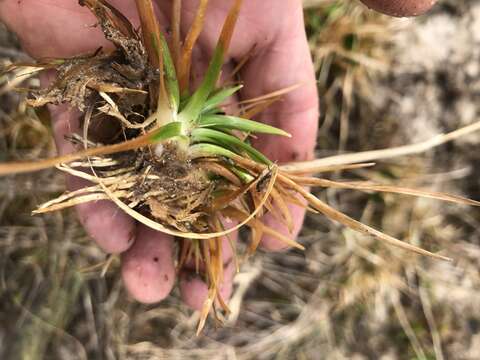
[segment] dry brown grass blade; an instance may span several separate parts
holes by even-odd
[[[282,97],[277,97],[269,100],[263,101],[259,103],[253,104],[242,109],[241,117],[248,119],[251,119],[262,112],[268,108],[273,104],[278,101]]]
[[[178,263],[176,269],[178,274],[189,260],[190,260],[193,253],[193,248],[192,244],[189,240],[185,239],[182,239],[179,243],[179,248]]]
[[[73,199],[61,202],[57,204],[53,204],[47,207],[39,209],[32,211],[32,214],[43,214],[63,210],[75,206],[82,204],[102,200],[108,200],[109,198],[108,196],[102,193],[103,194],[94,194],[79,196]],[[123,192],[121,193],[116,193],[116,196],[123,196],[127,193]]]
[[[260,181],[260,180],[266,173],[260,175],[257,179],[249,183],[242,186],[242,184],[238,190],[234,190],[229,193],[214,199],[212,206],[213,211],[217,211],[222,209],[224,207],[233,202],[240,197],[248,192],[256,186]],[[259,201],[256,205],[262,201]]]
[[[184,46],[183,46],[180,57],[179,70],[179,75],[178,75],[180,90],[182,94],[189,90],[190,71],[192,59],[192,52],[196,42],[203,28],[206,12],[209,0],[201,0],[197,10],[194,20],[185,40]]]
[[[296,169],[294,164],[293,166],[289,165],[281,165],[280,168],[282,172],[287,173],[293,175],[300,175],[322,173],[329,172],[333,172],[345,170],[352,170],[365,168],[374,166],[377,164],[373,162],[366,163],[353,164],[341,165],[327,165],[315,167],[308,168],[309,171],[301,170]]]
[[[261,231],[265,234],[273,237],[284,243],[288,246],[296,248],[302,250],[306,250],[303,246],[294,240],[287,237],[273,229],[265,225],[259,220],[254,218],[249,220],[246,224],[249,227],[257,229],[257,231]],[[232,219],[243,222],[249,217],[248,213],[231,206],[230,206],[222,210],[223,215]]]
[[[171,51],[173,60],[177,73],[179,73],[179,62],[181,51],[181,18],[182,0],[173,0],[172,11],[172,24]]]
[[[15,70],[20,69],[27,68],[31,68],[33,72],[34,73],[38,71],[42,71],[42,70],[54,68],[58,66],[58,62],[56,62],[53,59],[51,63],[39,61],[34,63],[35,62],[19,62],[11,64],[2,68],[0,72],[0,76],[3,76]]]
[[[203,329],[211,309],[212,309],[213,303],[216,296],[216,292],[214,288],[210,288],[208,292],[208,295],[206,300],[203,305],[202,309],[200,313],[200,318],[197,329],[196,334],[198,336],[199,336]]]
[[[31,172],[42,170],[54,167],[64,163],[68,163],[77,160],[92,156],[111,154],[122,152],[139,148],[148,145],[150,141],[151,134],[146,134],[131,140],[116,144],[82,150],[74,153],[47,159],[28,162],[29,161],[21,162],[13,162],[0,164],[0,176]]]
[[[264,95],[257,97],[241,101],[239,104],[247,104],[260,102],[269,100],[280,97],[293,91],[304,85],[305,84],[299,83],[294,85],[293,85]]]
[[[316,168],[327,166],[353,164],[355,163],[377,161],[383,159],[419,154],[444,144],[458,139],[480,130],[480,121],[477,122],[448,133],[438,135],[428,140],[414,144],[391,148],[340,155],[333,156],[310,161],[301,162],[286,164],[281,167],[281,171],[293,171],[305,173],[312,173]]]
[[[250,226],[252,232],[251,236],[251,240],[248,246],[247,253],[250,256],[254,254],[258,248],[259,245],[263,236],[263,230],[261,226],[258,226],[256,222],[252,222]]]
[[[400,194],[435,199],[460,204],[474,206],[480,206],[480,202],[455,195],[438,192],[416,189],[390,185],[374,184],[366,182],[338,182],[325,179],[321,179],[308,177],[288,176],[294,181],[301,185],[310,186],[318,186],[325,187],[366,191],[383,192]]]
[[[371,227],[351,218],[339,211],[331,207],[316,197],[289,178],[283,175],[279,175],[279,181],[283,182],[288,187],[292,188],[300,194],[316,209],[330,219],[338,222],[354,230],[366,235],[372,236],[389,244],[397,247],[406,250],[422,255],[434,258],[448,261],[452,261],[450,258],[430,252],[399,240],[381,232]]]
[[[216,197],[213,201],[211,207],[213,211],[219,211],[230,203],[234,201],[243,195],[249,190],[250,186],[251,185],[246,185],[236,190],[233,190],[227,194]]]
[[[317,211],[313,209],[310,208],[303,198],[301,199],[297,198],[294,194],[289,193],[289,191],[284,188],[281,184],[277,183],[275,188],[280,194],[285,201],[290,204],[298,206],[298,207],[306,209],[307,211],[311,211],[315,213],[317,213]],[[303,204],[302,202],[303,199]]]
[[[227,79],[234,79],[235,77],[249,60],[253,57],[256,47],[256,43],[240,60],[232,71],[226,78]]]
[[[155,44],[161,49],[161,41],[160,28],[154,12],[154,9],[152,0],[135,0],[136,5],[138,14],[139,14],[142,31],[143,42],[145,47],[146,48],[150,63],[160,70],[160,61],[161,57],[159,57]]]
[[[201,167],[206,170],[215,174],[223,177],[229,181],[231,183],[236,186],[240,187],[242,186],[242,182],[241,181],[235,174],[225,167],[215,162],[202,162]]]
[[[236,25],[242,4],[244,0],[235,0],[234,4],[230,10],[225,21],[219,40],[218,45],[222,47],[223,51],[228,51],[230,44]],[[223,55],[226,56],[226,53]]]
[[[115,195],[111,190],[100,181],[99,184],[112,201],[121,209],[136,220],[149,227],[155,230],[162,232],[166,234],[183,238],[206,240],[218,237],[224,237],[238,230],[242,227],[248,224],[248,222],[254,218],[262,209],[265,203],[268,199],[275,184],[278,173],[278,167],[272,166],[270,173],[270,177],[267,188],[263,197],[258,207],[252,211],[244,221],[229,229],[221,232],[205,233],[192,233],[182,232],[170,229],[156,222],[132,209],[117,197]]]
[[[280,224],[286,227],[287,227],[287,225],[286,221],[283,217],[278,208],[276,208],[273,204],[273,203],[272,199],[270,199],[266,202],[265,207],[266,211],[271,214],[276,221]],[[259,214],[260,219],[263,215],[264,214]]]
[[[272,192],[272,198],[275,202],[276,206],[281,213],[287,227],[290,233],[292,233],[293,232],[294,224],[290,211],[284,199],[278,190],[274,188]]]
[[[103,83],[96,83],[98,84],[88,85],[88,87],[95,90],[100,93],[100,92],[107,93],[134,93],[143,94],[147,94],[149,93],[143,90],[127,88],[115,86],[111,84]]]

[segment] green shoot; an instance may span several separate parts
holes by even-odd
[[[213,110],[223,102],[231,96],[238,92],[242,87],[243,89],[243,85],[236,85],[238,86],[229,87],[220,89],[216,92],[211,95],[205,103],[203,109],[202,108],[202,113],[207,113]]]
[[[228,158],[233,159],[238,157],[238,155],[231,151],[220,146],[204,143],[192,145],[189,149],[190,155],[192,159],[204,157],[217,157],[222,156]]]
[[[199,128],[192,131],[191,136],[193,142],[211,142],[217,145],[227,147],[231,149],[239,148],[245,152],[254,160],[263,164],[270,165],[271,161],[260,152],[248,144],[242,141],[235,136],[230,135],[213,129],[203,128]]]
[[[204,79],[202,83],[189,100],[185,108],[180,114],[180,118],[189,123],[195,123],[201,113],[204,104],[214,89],[219,78],[226,54],[228,50],[233,34],[234,29],[237,21],[242,1],[243,0],[236,0],[229,13],[223,27],[220,37]]]
[[[171,122],[154,131],[150,134],[149,139],[152,143],[156,143],[164,141],[170,139],[174,137],[183,136],[183,127],[181,122]]]
[[[220,115],[209,115],[200,117],[198,124],[199,127],[212,127],[222,129],[226,129],[237,130],[245,132],[259,133],[289,137],[291,137],[291,135],[283,130],[272,126],[254,121],[232,116]]]

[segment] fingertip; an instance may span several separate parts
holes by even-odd
[[[119,254],[129,249],[135,241],[135,222],[130,216],[119,209],[113,202],[103,200],[99,201],[81,204],[76,206],[77,213],[81,223],[87,232],[104,251],[108,253]]]
[[[198,311],[202,310],[205,301],[208,295],[208,287],[199,274],[197,274],[193,271],[185,270],[180,275],[179,285],[181,296],[185,304],[192,309]],[[233,289],[233,280],[235,269],[234,263],[232,261],[226,265],[224,269],[224,277],[223,282],[220,284],[219,291],[222,298],[226,303],[230,299]]]
[[[126,252],[122,255],[122,275],[125,286],[129,294],[135,299],[140,302],[148,304],[159,302],[167,297],[170,293],[173,287],[175,278],[175,269],[173,259],[173,238],[165,235],[159,232],[141,225],[137,230],[137,237],[133,246]]]

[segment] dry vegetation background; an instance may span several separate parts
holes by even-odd
[[[474,209],[396,195],[381,195],[329,190],[318,194],[340,209],[397,237],[434,250],[442,249],[456,260],[452,264],[423,259],[386,247],[313,215],[308,217],[301,239],[307,250],[275,254],[260,253],[244,264],[235,281],[236,288],[231,304],[233,311],[224,328],[216,329],[211,323],[201,337],[193,336],[197,317],[180,303],[176,293],[158,306],[144,306],[129,300],[121,284],[116,258],[103,276],[101,268],[107,257],[87,238],[71,211],[32,218],[29,210],[64,191],[63,175],[49,170],[38,174],[0,178],[0,359],[284,359],[479,359],[480,355],[480,212]],[[349,1],[306,1],[307,29],[317,70],[322,106],[317,154],[321,156],[389,147],[420,141],[478,120],[480,89],[480,0],[444,0],[431,14],[415,21],[393,20],[368,12]],[[479,200],[479,135],[474,135],[418,156],[382,162],[373,169],[359,171],[354,175],[367,179],[452,192]],[[15,83],[0,77],[0,161],[53,155],[48,115],[41,111],[36,114],[24,106],[23,96],[10,91]],[[0,65],[23,59],[23,55],[13,37],[0,27]],[[37,86],[36,79],[28,79],[29,86]]]

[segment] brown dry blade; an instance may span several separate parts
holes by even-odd
[[[256,227],[261,230],[264,234],[269,235],[273,237],[286,244],[287,246],[296,248],[302,250],[306,250],[303,246],[294,240],[290,239],[282,234],[271,228],[263,224],[260,220],[254,218],[249,220],[246,224],[249,228]],[[250,216],[245,212],[232,206],[230,206],[222,210],[222,215],[229,218],[239,221],[244,222]]]
[[[281,184],[277,183],[276,188],[276,189],[287,203],[300,207],[313,212],[317,213],[317,211],[309,208],[308,204],[304,203],[302,203],[300,199],[296,198],[294,195],[289,193]]]
[[[151,134],[149,133],[131,140],[116,144],[82,150],[74,153],[47,159],[30,162],[27,161],[23,162],[12,162],[4,164],[0,164],[0,176],[38,171],[54,167],[64,163],[68,163],[77,160],[92,156],[111,154],[132,150],[148,145],[151,141]]]
[[[258,183],[268,175],[268,171],[259,176],[254,180],[238,189],[233,191],[229,194],[224,195],[214,200],[212,207],[213,211],[217,211],[231,203],[254,188]],[[260,199],[255,205],[255,207],[258,208],[257,205],[265,203]],[[261,211],[259,209],[259,214]]]
[[[325,179],[321,179],[309,177],[289,176],[289,178],[301,185],[310,186],[317,186],[344,189],[350,189],[364,191],[368,191],[393,193],[428,198],[465,205],[476,206],[480,206],[480,202],[455,195],[439,192],[408,188],[404,187],[378,184],[374,184],[366,182],[338,182]]]
[[[38,61],[34,63],[28,62],[20,62],[8,65],[0,70],[0,76],[3,76],[18,69],[23,68],[34,68],[31,73],[35,73],[39,71],[42,71],[50,69],[55,69],[64,62],[61,60],[57,60],[53,59],[53,60]]]
[[[245,107],[247,108],[242,109],[243,113],[242,112],[241,116],[246,119],[251,119],[262,112],[268,108],[280,99],[282,97],[277,97],[272,99],[261,102],[257,104],[251,104],[254,106]]]
[[[179,73],[179,62],[181,51],[181,35],[180,30],[181,22],[181,18],[182,0],[173,0],[172,11],[172,23],[171,27],[172,29],[171,46],[171,50],[173,61],[174,62],[177,74]]]
[[[213,162],[203,161],[200,166],[207,171],[208,171],[225,178],[226,179],[234,185],[238,187],[242,187],[242,183],[241,181],[235,174],[225,167],[219,164],[220,163]]]
[[[226,53],[229,48],[231,40],[233,35],[240,11],[243,1],[244,0],[235,0],[235,2],[226,18],[218,44],[222,48],[225,53],[224,56],[226,56]]]
[[[213,306],[215,318],[220,321],[217,315],[217,311],[215,307],[215,299],[217,299],[224,310],[230,314],[230,310],[224,301],[219,291],[219,287],[223,280],[223,268],[222,245],[222,241],[220,237],[212,239],[208,240],[208,254],[209,260],[207,260],[207,254],[204,254],[204,259],[208,277],[207,283],[209,288],[208,296],[203,305],[197,330],[197,334],[198,336],[204,326],[209,313]],[[222,226],[218,216],[214,215],[211,227],[214,231],[219,232],[222,230]]]
[[[86,203],[90,203],[102,200],[109,200],[108,196],[104,194],[90,194],[88,195],[78,196],[73,199],[64,201],[60,203],[51,205],[43,208],[32,211],[33,215],[39,214],[43,214],[63,210],[75,206]],[[118,196],[125,196],[127,192],[123,192],[118,194]]]
[[[218,211],[230,203],[234,202],[237,199],[248,191],[249,185],[246,185],[236,190],[232,190],[231,192],[224,195],[218,197],[213,200],[211,207],[213,211]]]
[[[227,315],[231,314],[231,311],[229,307],[226,303],[222,296],[220,291],[218,291],[217,294],[217,300],[220,305],[222,309]]]
[[[255,188],[251,188],[250,190],[249,188],[250,199],[252,200],[254,208],[258,208],[258,205],[260,201],[258,193],[255,190]],[[257,217],[263,217],[264,213],[263,208],[262,210],[258,212]],[[265,203],[265,207],[266,209],[266,204],[268,201],[267,199],[267,202]]]
[[[117,29],[122,32],[123,35],[129,37],[134,38],[138,37],[132,25],[128,19],[118,10],[112,5],[108,2],[104,0],[79,0],[79,5],[88,7],[92,12],[92,13],[97,14],[100,9],[104,10],[104,14],[112,24],[114,24]]]
[[[424,141],[407,145],[397,147],[346,154],[336,155],[329,157],[309,161],[286,164],[282,166],[282,170],[287,168],[305,173],[311,173],[313,168],[314,169],[324,166],[343,165],[357,163],[362,163],[405,156],[409,156],[423,153],[429,150],[464,137],[480,130],[480,120],[473,123],[448,133],[440,134],[432,137]]]
[[[203,28],[207,7],[209,0],[201,0],[196,13],[195,18],[190,29],[188,33],[180,56],[179,67],[179,73],[178,77],[181,94],[188,92],[189,86],[190,75],[190,71],[192,60],[192,55],[193,49],[198,38]]]
[[[279,175],[279,181],[283,182],[286,186],[291,188],[303,196],[310,204],[313,207],[330,219],[338,222],[354,230],[366,235],[372,236],[389,244],[405,250],[413,252],[417,254],[448,261],[452,261],[450,258],[430,252],[399,240],[381,232],[371,227],[351,218],[339,211],[331,207],[316,197],[292,180],[283,175]]]
[[[245,65],[253,56],[255,52],[257,45],[258,44],[254,44],[250,50],[243,56],[232,71],[227,77],[227,79],[234,79],[234,78],[240,71]]]
[[[200,243],[200,250],[201,258],[205,265],[205,272],[206,276],[210,279],[213,279],[212,263],[211,259],[210,246],[210,241],[213,239],[209,239]]]
[[[244,104],[257,103],[262,101],[271,100],[271,99],[280,97],[293,91],[304,85],[305,84],[299,83],[294,85],[286,87],[282,89],[257,97],[241,101],[239,104]]]
[[[263,229],[259,226],[256,225],[256,223],[252,223],[251,228],[252,232],[251,239],[250,243],[248,247],[247,254],[251,256],[252,255],[256,252],[263,236]]]
[[[209,289],[207,298],[203,305],[202,309],[200,313],[200,318],[197,329],[196,334],[198,337],[202,331],[204,327],[209,314],[212,308],[214,300],[216,296],[216,294],[215,289],[211,288],[212,289]]]
[[[299,170],[295,169],[295,165],[281,165],[280,167],[281,171],[289,174],[296,175],[301,175],[321,173],[328,172],[333,172],[345,170],[352,170],[365,168],[374,166],[377,164],[373,162],[367,163],[352,164],[342,165],[332,165],[330,166],[326,165],[317,167],[313,167],[307,171],[303,170]]]
[[[150,62],[155,68],[160,69],[160,61],[162,57],[158,54],[155,44],[161,49],[161,43],[160,28],[154,12],[154,9],[152,0],[135,0],[136,5],[140,20],[142,31],[142,36],[144,45],[147,50],[148,57]]]
[[[107,83],[96,83],[94,84],[89,84],[88,87],[89,88],[93,89],[100,93],[102,92],[107,93],[116,93],[114,94],[123,93],[133,93],[144,94],[148,94],[148,92],[144,91],[144,90],[121,87]]]
[[[201,255],[200,247],[198,242],[194,242],[194,247],[195,265],[195,271],[198,275],[199,274]],[[188,241],[191,241],[189,238]]]
[[[278,208],[273,205],[273,201],[270,199],[266,202],[265,207],[267,209],[268,213],[270,213],[277,222],[286,227],[287,227],[287,224],[281,213],[279,212]],[[263,215],[264,214],[259,214],[259,217],[262,217]]]
[[[190,241],[190,240],[185,239],[181,239],[180,242],[179,248],[180,248],[178,257],[178,261],[177,272],[179,272],[181,268],[182,269],[186,262],[188,258],[188,254],[192,251],[192,245]]]
[[[278,190],[274,188],[271,195],[273,199],[285,222],[285,224],[288,229],[290,233],[292,233],[294,228],[294,224],[292,216],[288,207],[285,201],[285,200]]]

